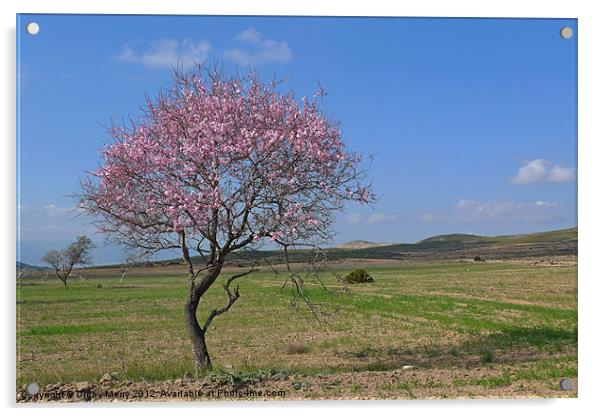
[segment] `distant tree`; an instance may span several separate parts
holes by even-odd
[[[67,286],[67,280],[75,266],[80,265],[86,265],[91,264],[91,250],[96,247],[93,242],[86,236],[79,236],[74,243],[62,251],[56,250],[51,250],[46,253],[42,259],[46,263],[50,265],[59,279]]]
[[[128,265],[129,264],[125,263],[121,265],[120,270],[121,275],[120,279],[120,283],[122,282],[128,270]]]
[[[22,283],[22,279],[26,278],[31,276],[31,271],[27,270],[19,270],[17,276],[17,285],[19,285]]]
[[[153,254],[164,249],[180,249],[188,275],[188,293],[184,307],[184,318],[191,342],[197,370],[211,369],[211,362],[205,339],[213,319],[229,310],[240,295],[238,287],[232,287],[233,282],[255,271],[254,267],[228,277],[223,285],[227,298],[225,305],[210,312],[203,323],[198,321],[197,310],[202,297],[219,277],[227,258],[266,239],[283,247],[284,253],[300,243],[313,245],[332,236],[331,227],[336,213],[343,209],[345,201],[369,202],[374,199],[370,186],[363,183],[366,174],[359,167],[361,156],[346,150],[338,124],[327,118],[319,108],[318,97],[325,95],[320,88],[314,99],[303,99],[301,104],[289,93],[279,93],[275,82],[262,83],[254,72],[228,78],[218,71],[199,69],[188,73],[176,70],[172,87],[159,93],[155,100],[148,99],[142,119],[128,126],[113,126],[110,131],[116,141],[103,149],[101,167],[82,182],[79,206],[99,219],[100,229],[111,241]],[[303,296],[303,279],[288,267],[292,285]],[[204,259],[201,267],[193,263],[190,253],[193,249]]]
[[[121,264],[120,269],[121,276],[120,279],[120,283],[122,282],[131,266],[144,262],[144,255],[138,252],[134,251],[130,251],[127,255],[124,262]]]

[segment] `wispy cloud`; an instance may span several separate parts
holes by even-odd
[[[361,214],[357,213],[352,213],[347,216],[347,221],[352,224],[359,224],[361,221]]]
[[[18,70],[17,74],[18,78],[21,83],[28,82],[41,79],[41,73],[38,71],[25,64],[21,64],[18,66]]]
[[[478,201],[466,199],[461,199],[456,206],[456,215],[458,220],[467,222],[478,221],[491,221],[516,220],[526,222],[546,222],[559,217],[558,204],[553,202],[542,201],[530,202],[516,202],[508,200],[494,201]]]
[[[368,218],[368,222],[369,224],[373,224],[382,222],[391,221],[397,219],[397,215],[392,215],[381,213],[374,213]]]
[[[558,165],[553,165],[550,161],[543,159],[534,159],[536,160],[526,161],[515,176],[512,178],[512,182],[516,184],[526,184],[542,182],[563,183],[575,180],[575,168],[565,167]]]
[[[431,223],[432,222],[436,222],[442,219],[442,214],[434,212],[424,212],[420,214],[419,215],[419,219],[425,222]]]
[[[285,63],[290,61],[293,55],[291,50],[286,41],[277,41],[265,38],[254,28],[251,27],[238,34],[237,39],[249,45],[251,49],[235,48],[226,50],[223,54],[225,58],[240,64],[247,65],[268,62]]]
[[[558,183],[569,182],[575,180],[575,169],[566,167],[557,166],[553,166],[548,172],[547,181],[552,182]]]
[[[156,69],[170,69],[178,65],[181,65],[186,68],[198,63],[205,61],[212,48],[211,42],[204,40],[196,42],[188,38],[180,42],[174,39],[166,38],[160,40],[151,42],[145,50],[137,50],[136,48],[140,42],[131,43],[124,45],[120,53],[114,56],[115,61],[142,65],[149,68]]]
[[[55,240],[67,238],[74,238],[74,236],[84,233],[91,234],[95,232],[95,228],[90,224],[91,218],[85,216],[79,208],[71,206],[63,206],[52,203],[47,205],[35,205],[37,204],[26,205],[22,204],[18,206],[20,223],[18,224],[21,238],[32,240]]]
[[[62,216],[66,214],[74,212],[75,208],[71,207],[64,207],[58,206],[54,204],[49,204],[51,205],[44,206],[42,209],[46,216],[51,217],[49,218],[54,218]]]
[[[558,221],[569,221],[570,218],[566,211],[557,203],[548,201],[518,202],[510,200],[483,201],[468,199],[460,199],[454,207],[447,210],[429,212],[425,212],[419,215],[419,219],[426,223],[451,223],[455,224],[466,223],[502,223],[506,222],[517,223],[550,223]]]
[[[363,215],[359,213],[351,213],[347,215],[346,219],[348,223],[356,225],[357,224],[373,224],[395,220],[399,218],[398,215],[392,214],[388,214],[376,212],[368,216]]]

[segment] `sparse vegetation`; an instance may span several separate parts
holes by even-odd
[[[216,360],[214,380],[198,381],[228,386],[256,384],[286,389],[288,397],[332,397],[335,390],[337,397],[476,397],[502,395],[575,396],[578,390],[562,392],[557,381],[566,376],[577,382],[577,322],[575,265],[537,265],[491,262],[471,265],[471,273],[465,273],[465,263],[406,263],[401,266],[371,263],[369,269],[375,280],[371,285],[352,285],[348,294],[335,294],[320,290],[313,293],[315,300],[339,303],[341,310],[329,322],[328,331],[311,323],[309,312],[287,309],[291,297],[281,289],[281,280],[269,270],[259,270],[254,278],[241,282],[241,290],[253,291],[257,296],[241,298],[240,306],[215,323],[209,339],[224,353]],[[148,268],[134,266],[128,271],[127,286],[119,283],[120,267],[89,269],[87,281],[74,281],[67,292],[52,282],[41,282],[38,275],[25,279],[34,283],[17,288],[18,328],[17,387],[34,380],[43,386],[51,383],[96,382],[105,374],[118,373],[138,386],[182,379],[192,388],[196,371],[189,359],[190,346],[183,330],[181,299],[186,290],[181,283],[183,276],[178,266]],[[209,290],[205,306],[206,310],[220,304],[220,287]],[[299,344],[309,349],[303,353],[287,354],[285,344]],[[343,275],[354,267],[347,263],[338,270]],[[382,389],[383,377],[391,378],[390,388]],[[222,280],[237,272],[234,268],[225,270]],[[69,316],[69,320],[57,320],[55,316]],[[309,382],[312,392],[301,386]]]
[[[481,362],[486,363],[490,363],[494,362],[495,358],[495,354],[493,350],[493,349],[485,347],[483,348],[482,348],[480,352],[480,356]]]

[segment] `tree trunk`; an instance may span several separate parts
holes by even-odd
[[[203,372],[211,370],[212,366],[205,339],[205,333],[199,324],[197,318],[196,313],[200,299],[192,299],[185,303],[184,313],[186,325],[191,342],[193,355],[197,372]]]
[[[64,279],[58,271],[56,271],[56,274],[60,280],[64,285],[65,286],[67,286],[67,276],[64,277]]]
[[[208,288],[210,287],[220,274],[223,262],[219,262],[211,267],[211,270],[202,278],[200,282],[194,283],[199,272],[195,273],[186,243],[185,235],[182,231],[180,234],[180,241],[183,259],[187,265],[189,274],[188,280],[189,286],[189,296],[184,308],[185,321],[191,342],[193,355],[195,363],[195,369],[197,374],[206,372],[212,368],[211,362],[206,343],[205,334],[208,324],[201,327],[197,318],[197,310],[201,298]]]

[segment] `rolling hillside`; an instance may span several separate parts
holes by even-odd
[[[494,236],[481,236],[466,234],[455,234],[435,236],[415,243],[408,243],[381,245],[377,244],[361,248],[354,248],[344,245],[324,250],[330,260],[357,259],[435,260],[464,259],[472,259],[477,255],[485,259],[502,259],[568,255],[577,255],[577,228],[558,230],[529,234]],[[263,259],[276,263],[283,262],[284,258],[282,252],[275,250],[264,251],[243,251],[232,262],[238,264],[242,264]],[[307,259],[310,253],[306,250],[297,250],[288,254],[291,261],[303,261]],[[201,258],[194,258],[196,262]]]
[[[540,233],[494,236],[482,236],[467,234],[451,234],[434,236],[415,243],[386,244],[357,240],[324,250],[329,261],[352,259],[426,260],[453,260],[464,259],[471,260],[478,256],[486,260],[500,259],[539,258],[547,256],[577,255],[577,227]],[[268,261],[274,264],[283,263],[285,260],[282,252],[278,250],[243,250],[230,257],[229,263],[233,265],[246,265],[250,263]],[[305,249],[290,250],[289,259],[293,262],[308,261],[311,252]],[[164,266],[182,263],[180,258],[153,262],[155,265]],[[17,262],[17,270],[40,270],[44,268]],[[192,261],[198,264],[203,260],[198,256],[194,256]],[[116,265],[103,265],[96,268],[110,268]]]
[[[377,243],[361,240],[355,240],[340,244],[335,247],[337,249],[361,249],[378,247],[390,245],[390,243]]]
[[[525,234],[493,236],[491,237],[468,234],[453,234],[434,236],[421,241],[417,244],[436,242],[475,243],[487,243],[494,244],[498,246],[518,244],[533,244],[551,242],[560,242],[577,238],[577,228],[569,228],[544,232]]]
[[[44,270],[48,269],[47,267],[35,266],[25,263],[17,261],[16,264],[17,271],[22,272],[20,271],[34,270],[38,271],[39,270]]]

